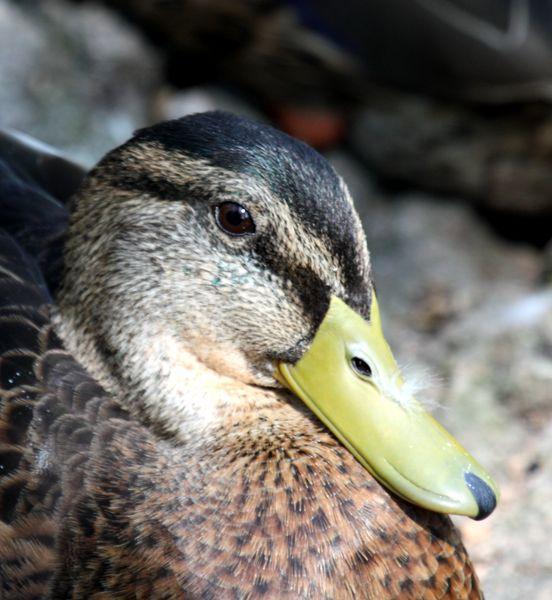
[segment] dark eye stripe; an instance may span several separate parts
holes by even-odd
[[[254,249],[255,253],[255,260],[267,270],[290,281],[298,299],[301,303],[304,313],[309,319],[312,326],[311,334],[313,336],[328,309],[331,291],[327,283],[323,281],[319,275],[310,268],[296,264],[288,254],[281,252],[277,239],[265,232],[257,237]]]

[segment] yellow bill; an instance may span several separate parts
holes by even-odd
[[[281,380],[305,403],[367,470],[392,492],[412,503],[437,512],[466,515],[476,519],[485,518],[495,509],[499,489],[486,471],[422,406],[409,392],[382,332],[377,298],[373,293],[370,321],[366,321],[337,297],[332,297],[328,311],[318,330],[310,348],[296,365],[281,363],[278,368]]]

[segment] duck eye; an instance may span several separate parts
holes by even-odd
[[[351,360],[351,364],[354,370],[360,375],[364,377],[372,377],[372,370],[369,364],[362,359],[354,356]]]
[[[256,227],[252,217],[248,210],[238,203],[230,202],[224,202],[215,207],[215,218],[218,226],[227,233],[234,236],[240,236],[255,233]]]

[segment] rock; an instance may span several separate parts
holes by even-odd
[[[329,156],[350,185],[366,229],[385,330],[407,376],[428,381],[422,400],[435,408],[436,415],[491,472],[502,488],[502,499],[496,512],[487,520],[480,523],[463,518],[457,519],[489,600],[512,600],[525,597],[543,599],[552,597],[552,553],[545,551],[552,523],[552,297],[552,283],[544,274],[543,254],[529,247],[510,244],[496,238],[465,204],[421,194],[383,194],[357,164],[342,153]]]
[[[373,98],[351,127],[350,140],[355,150],[378,175],[393,182],[439,193],[453,194],[490,209],[527,215],[546,215],[552,225],[552,106],[530,104],[490,109],[473,108],[419,96],[390,92]]]
[[[93,5],[75,6],[62,0],[14,3],[0,0],[0,109],[3,126],[11,127],[32,135],[63,150],[76,159],[90,165],[108,150],[128,138],[136,128],[146,125],[151,121],[151,106],[159,81],[159,61],[154,53],[131,28],[106,9]]]
[[[157,106],[157,117],[161,120],[178,118],[193,113],[216,110],[223,110],[261,122],[266,122],[266,117],[259,111],[246,101],[235,95],[221,88],[214,86],[193,87],[185,90],[177,90],[170,88],[165,88],[159,98]]]
[[[237,2],[227,2],[219,0],[175,0],[160,2],[145,0],[102,0],[138,25],[147,36],[154,41],[167,58],[167,77],[172,84],[181,87],[224,82],[245,91],[259,103],[268,108],[282,105],[332,107],[348,111],[351,105],[356,105],[366,92],[362,69],[356,61],[328,38],[303,25],[296,6],[279,0],[252,0]]]
[[[476,564],[488,600],[518,600],[523,597],[538,600],[548,600],[552,594],[552,556],[549,550],[549,533],[552,527],[550,500],[552,492],[552,427],[550,423],[535,436],[522,435],[496,447],[496,452],[504,455],[505,479],[502,483],[502,495],[499,508],[487,521],[477,522],[466,520],[457,523],[460,527],[465,541]],[[515,454],[507,456],[515,442],[517,447]]]
[[[543,279],[551,284],[552,284],[552,239],[547,245],[544,250],[544,254],[545,268],[543,275]]]

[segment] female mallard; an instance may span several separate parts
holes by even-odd
[[[0,333],[1,366],[0,477],[0,578],[4,595],[10,598],[351,598],[480,598],[477,580],[457,532],[443,511],[483,518],[495,507],[496,488],[486,473],[410,396],[382,334],[364,235],[344,184],[321,155],[274,129],[224,113],[205,113],[149,127],[106,156],[90,173],[71,202],[70,224],[64,235],[63,268],[41,268],[55,263],[65,216],[60,203],[44,210],[45,192],[18,214],[19,198],[33,189],[5,170],[2,188],[6,229],[0,238]],[[32,234],[38,223],[46,243]]]

